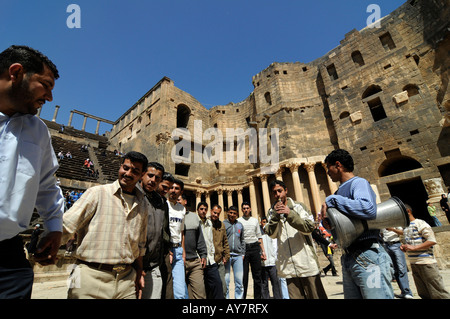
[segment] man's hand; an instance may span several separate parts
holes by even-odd
[[[262,252],[261,255],[261,260],[263,261],[267,260],[267,258],[265,252]]]
[[[34,260],[44,266],[54,264],[56,263],[57,255],[59,249],[61,245],[62,232],[55,231],[49,233],[41,239],[38,245],[36,252],[33,256]]]
[[[322,205],[321,210],[319,214],[318,219],[322,224],[324,228],[329,229],[331,229],[331,226],[328,221],[329,221],[327,217],[327,211],[328,207],[326,203],[324,202]]]
[[[145,285],[145,277],[146,273],[143,271],[136,271],[135,287],[136,293],[136,298],[138,299],[142,299],[142,291]],[[150,275],[151,277],[151,274]]]
[[[285,216],[289,215],[290,211],[289,207],[285,205],[280,201],[275,204],[274,208],[277,214],[284,214]]]
[[[202,269],[205,269],[206,268],[206,264],[207,264],[206,258],[201,258],[201,261]]]
[[[411,251],[415,250],[415,247],[411,245],[407,244],[402,244],[400,248],[403,252]]]

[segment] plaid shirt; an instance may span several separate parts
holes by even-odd
[[[132,207],[128,207],[118,180],[113,183],[89,188],[63,216],[63,244],[76,232],[78,245],[75,257],[88,262],[95,262],[109,264],[131,264],[140,256],[144,256],[145,250],[149,204],[142,191],[136,187],[136,193]]]

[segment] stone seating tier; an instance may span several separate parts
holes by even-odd
[[[94,148],[94,151],[103,174],[104,179],[108,181],[113,181],[117,179],[118,175],[118,171],[120,167],[122,160],[120,156],[114,154],[114,152],[99,148]]]
[[[87,169],[84,165],[85,160],[90,157],[89,153],[81,150],[82,144],[73,141],[61,139],[60,137],[52,136],[52,143],[56,157],[61,150],[65,156],[61,161],[58,157],[58,160],[60,167],[56,173],[56,176],[59,177],[78,180],[83,181],[89,181],[93,182],[97,181],[97,178],[88,176],[87,173]],[[72,155],[71,159],[66,157],[66,153],[70,151]],[[94,166],[94,170],[100,168]]]
[[[58,177],[74,180],[103,183],[111,182],[117,179],[119,169],[121,164],[122,158],[114,154],[114,152],[106,150],[105,148],[91,148],[91,152],[84,151],[80,150],[83,144],[74,141],[66,140],[60,137],[52,136],[52,144],[59,163],[60,167],[56,173],[57,178]],[[87,169],[84,165],[85,158],[90,158],[95,163],[94,170],[98,169],[100,178],[93,177],[87,175]],[[58,154],[61,150],[64,155],[64,159],[58,159]],[[66,157],[67,151],[70,151],[72,155],[71,159]]]

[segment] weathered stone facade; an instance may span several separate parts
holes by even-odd
[[[110,134],[111,147],[122,151],[139,150],[184,181],[191,200],[191,208],[201,199],[227,206],[240,204],[244,200],[251,202],[254,214],[264,214],[272,203],[266,183],[277,176],[287,182],[290,196],[309,205],[316,214],[325,197],[338,187],[330,181],[322,164],[326,155],[335,148],[347,149],[355,158],[356,174],[369,180],[379,196],[381,202],[394,195],[411,204],[421,218],[426,219],[426,201],[430,200],[438,206],[437,198],[450,184],[450,98],[448,82],[450,42],[449,29],[449,2],[444,0],[410,0],[380,21],[381,27],[350,31],[336,48],[310,63],[274,63],[253,77],[254,90],[244,101],[207,109],[192,96],[176,87],[171,79],[165,77],[117,120]],[[208,163],[202,155],[210,147],[220,152],[221,145],[226,159],[226,129],[242,129],[244,135],[253,129],[261,136],[259,129],[279,129],[279,144],[271,147],[279,150],[279,170],[270,173],[264,170],[270,163],[249,160],[250,144],[248,135],[243,148],[235,137],[232,147],[235,156],[243,153],[247,158],[245,163],[232,162]],[[184,149],[181,155],[176,148],[177,127],[187,129],[190,134],[190,154]],[[223,133],[223,141],[216,135],[207,137],[210,128]],[[175,164],[174,154],[180,156],[186,163]],[[258,150],[270,141],[259,139]],[[440,212],[441,222],[447,223],[445,216]]]

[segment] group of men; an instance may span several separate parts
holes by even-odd
[[[47,127],[36,115],[38,110],[47,101],[51,101],[55,81],[59,76],[56,66],[42,53],[26,46],[13,46],[0,53],[0,165],[4,173],[0,181],[0,298],[31,298],[34,273],[25,255],[20,235],[29,225],[34,207],[43,218],[45,231],[32,258],[42,265],[54,264],[60,246],[77,234],[76,264],[70,276],[71,282],[67,298],[181,298],[210,298],[219,299],[229,297],[228,288],[232,267],[235,280],[235,298],[245,298],[248,284],[248,268],[251,264],[254,286],[254,299],[262,298],[261,262],[268,258],[269,251],[263,243],[263,233],[276,240],[276,274],[286,280],[290,298],[323,299],[327,298],[320,276],[320,268],[311,235],[315,228],[314,217],[306,206],[288,197],[288,189],[282,181],[275,180],[269,185],[275,202],[267,213],[267,222],[262,230],[257,219],[251,216],[251,206],[246,202],[240,206],[243,216],[239,218],[238,206],[227,207],[227,219],[219,221],[221,207],[213,206],[207,219],[208,203],[198,202],[197,212],[188,212],[183,192],[184,184],[165,171],[163,166],[155,162],[150,163],[144,154],[132,151],[123,156],[117,179],[114,183],[91,187],[64,214],[64,197],[54,178],[58,165]],[[345,298],[393,298],[391,283],[391,260],[379,242],[379,230],[367,230],[346,250],[342,258],[342,267]],[[353,160],[346,150],[335,150],[325,158],[329,177],[341,184],[336,194],[327,197],[320,214],[320,219],[326,222],[327,208],[333,207],[355,218],[372,219],[376,217],[375,195],[368,181],[353,174]],[[402,247],[403,251],[428,250],[433,244],[419,245],[420,237],[410,233],[413,242]]]

